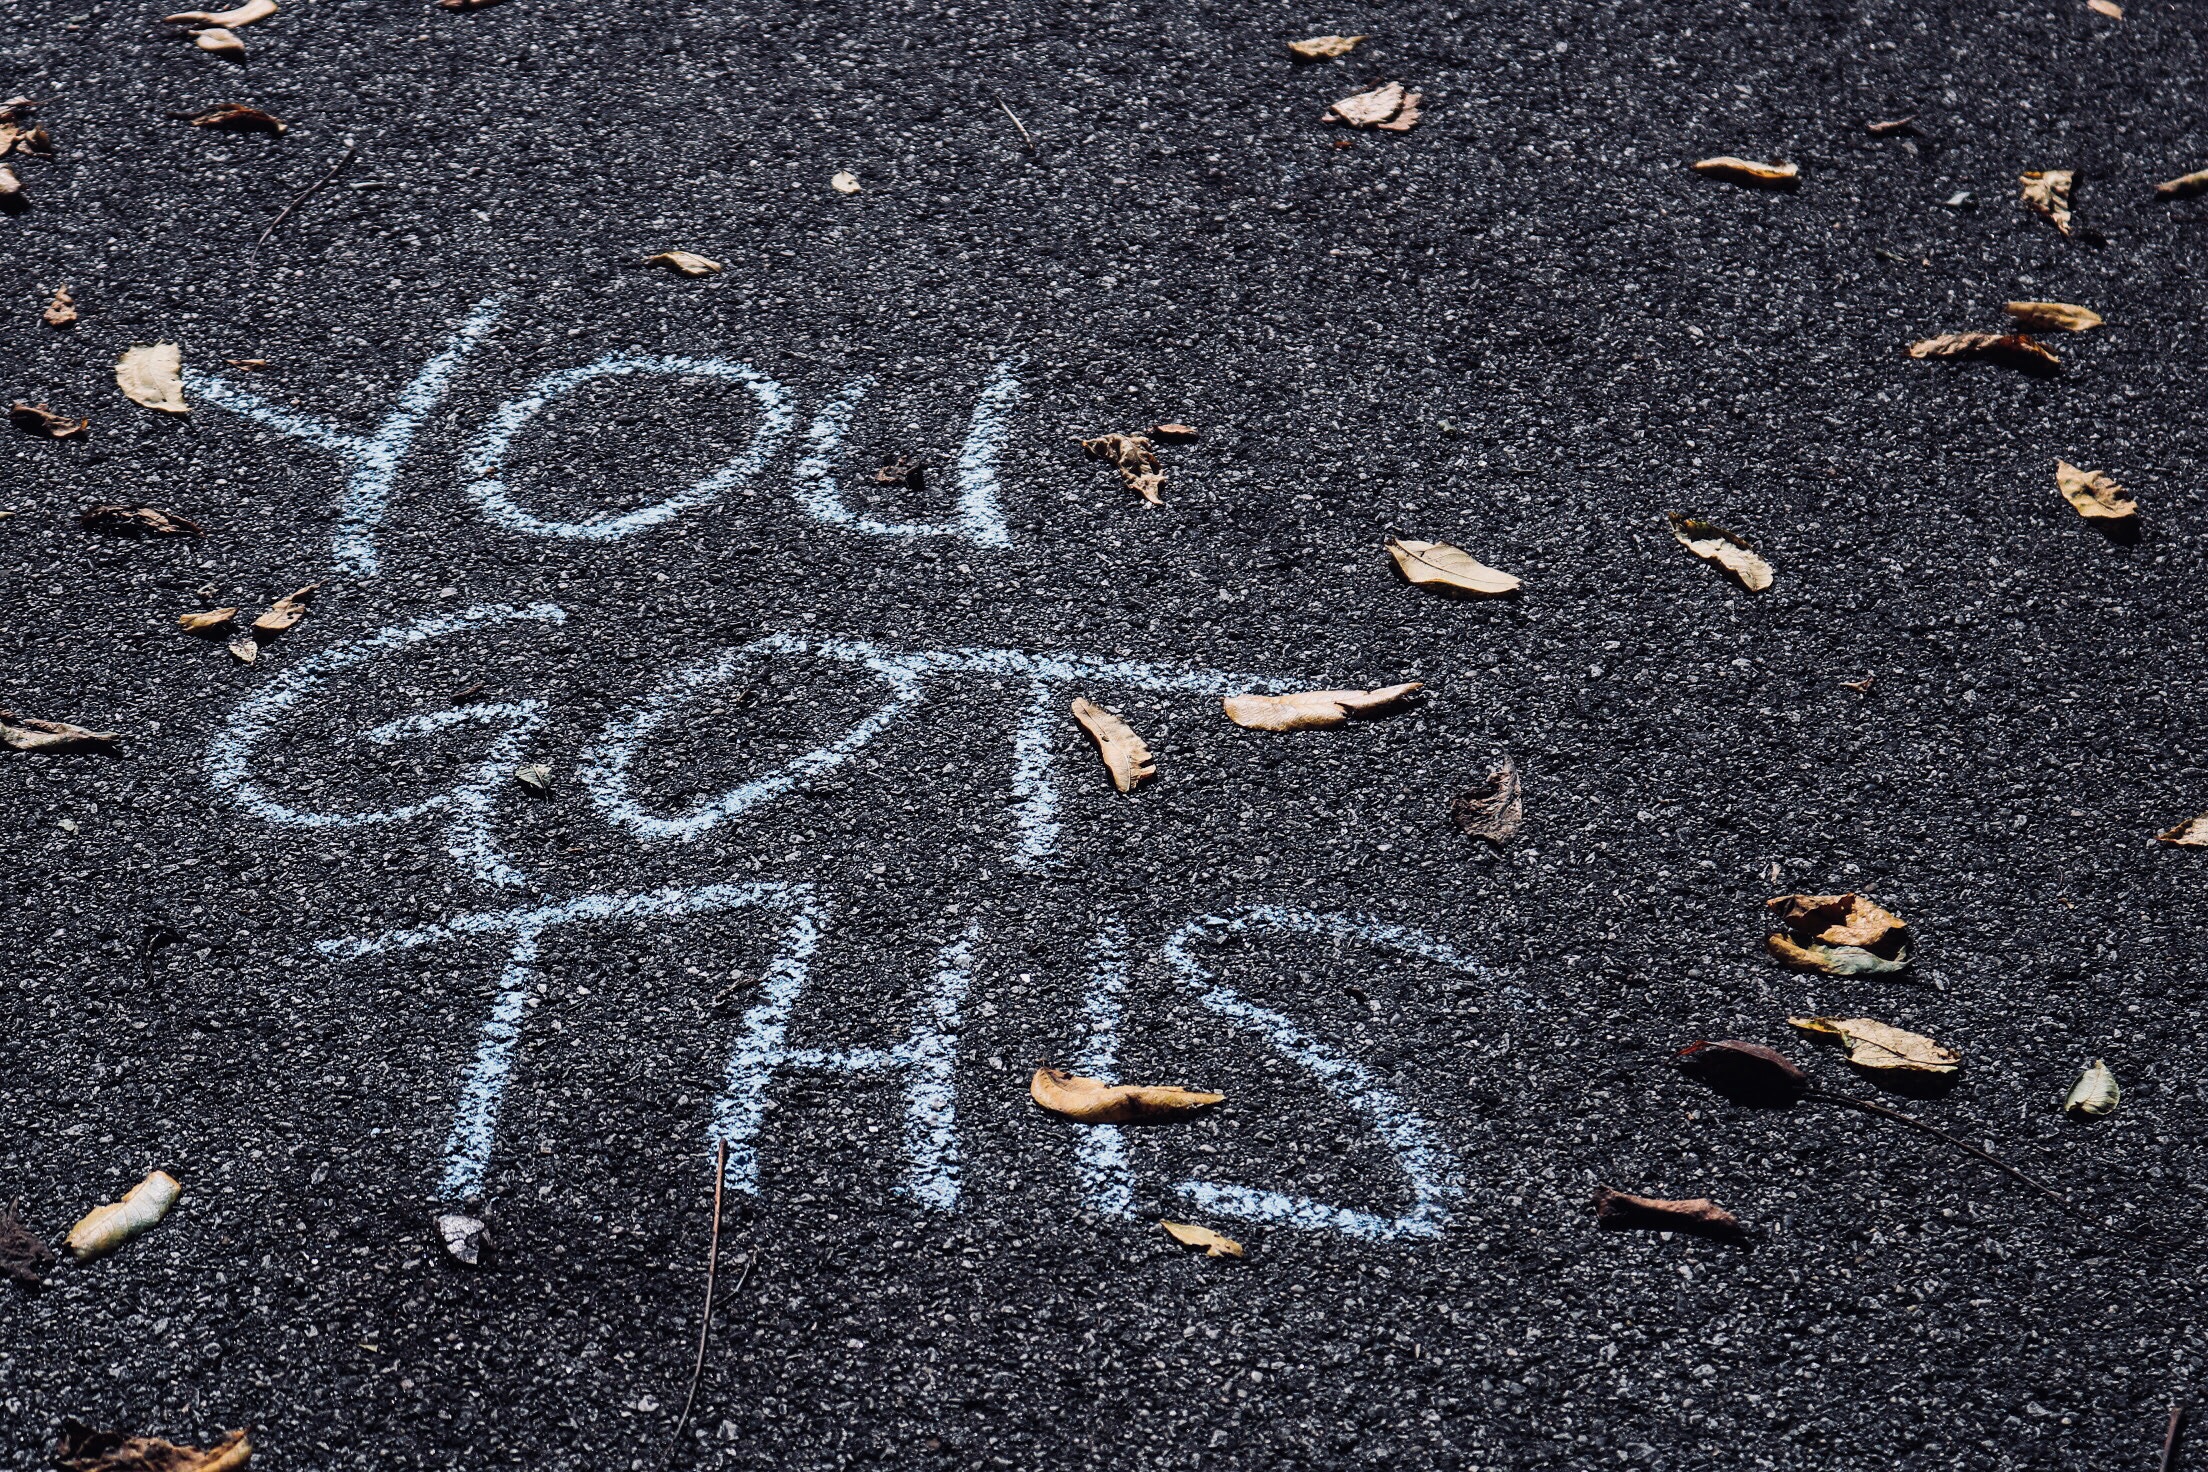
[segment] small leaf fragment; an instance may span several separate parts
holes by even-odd
[[[1870,121],[1866,125],[1866,132],[1872,136],[1882,137],[1915,132],[1916,115],[1909,115],[1900,118]]]
[[[1715,156],[1696,161],[1691,166],[1695,172],[1752,187],[1770,190],[1792,190],[1799,184],[1799,168],[1795,163],[1782,161],[1760,162],[1734,156]]]
[[[18,715],[0,708],[0,745],[12,750],[38,752],[61,752],[111,749],[119,739],[118,733],[96,731],[69,723],[48,721]]]
[[[88,508],[77,515],[78,523],[88,531],[125,536],[202,536],[204,532],[199,525],[178,514],[155,507],[131,504],[102,504]]]
[[[856,175],[847,171],[840,171],[831,176],[830,185],[836,192],[846,195],[853,195],[861,192],[862,186]]]
[[[2194,847],[2208,847],[2208,813],[2188,820],[2170,829],[2155,835],[2155,841],[2173,846]]]
[[[1148,432],[1149,437],[1158,442],[1174,444],[1196,442],[1200,437],[1199,431],[1189,425],[1178,423],[1162,423],[1151,426]]]
[[[1467,834],[1499,846],[1515,834],[1523,820],[1521,782],[1512,759],[1506,753],[1500,766],[1489,773],[1484,786],[1480,789],[1460,794],[1452,799],[1451,816],[1456,825]]]
[[[2086,0],[2087,8],[2109,18],[2120,21],[2124,19],[2125,13],[2123,7],[2114,0]]]
[[[19,1215],[21,1202],[18,1198],[0,1208],[0,1275],[32,1288],[38,1287],[57,1260],[53,1252],[24,1226]]]
[[[2188,198],[2208,191],[2208,167],[2156,184],[2156,193],[2159,198],[2168,199]]]
[[[1155,776],[1152,754],[1141,738],[1116,715],[1082,697],[1072,702],[1072,713],[1097,745],[1116,789],[1123,794],[1132,792],[1140,782]]]
[[[1505,596],[1517,592],[1523,584],[1517,576],[1486,566],[1452,544],[1411,539],[1391,539],[1384,545],[1402,576],[1412,584],[1451,596],[1462,595],[1485,597]]]
[[[229,654],[241,663],[249,665],[256,663],[261,647],[250,634],[241,633],[230,641],[226,647]]]
[[[1151,1123],[1184,1119],[1206,1107],[1224,1102],[1225,1095],[1172,1086],[1113,1085],[1058,1069],[1038,1068],[1031,1077],[1031,1098],[1044,1109],[1081,1123]]]
[[[1402,132],[1410,130],[1420,119],[1421,94],[1407,91],[1402,84],[1391,82],[1332,103],[1326,115],[1326,121],[1353,127]]]
[[[2076,178],[2075,170],[2028,171],[2019,176],[2022,201],[2049,220],[2062,235],[2070,236],[2073,216],[2072,195]]]
[[[71,419],[67,416],[53,411],[45,404],[33,405],[17,399],[9,410],[9,421],[18,429],[33,436],[56,440],[65,440],[84,436],[88,430],[89,420],[84,418]]]
[[[64,329],[74,326],[79,316],[66,283],[56,289],[49,304],[42,312],[41,317],[48,325],[57,329]]]
[[[118,359],[115,372],[117,384],[126,397],[143,406],[164,412],[181,414],[189,412],[189,406],[183,398],[180,347],[173,343],[129,347]]]
[[[78,1262],[84,1262],[120,1247],[160,1222],[179,1199],[181,1187],[167,1172],[154,1170],[119,1201],[99,1206],[76,1223],[64,1243]]]
[[[1808,1035],[1839,1040],[1849,1048],[1849,1063],[1871,1070],[1947,1075],[1955,1073],[1961,1061],[1960,1055],[1927,1037],[1868,1018],[1836,1018],[1817,1016],[1788,1018],[1789,1024]]]
[[[1215,1258],[1226,1257],[1242,1258],[1245,1254],[1241,1243],[1201,1226],[1161,1220],[1160,1225],[1166,1232],[1183,1245],[1204,1248],[1207,1256]]]
[[[1950,333],[1916,341],[1908,348],[1908,356],[1916,360],[1939,359],[1966,360],[1981,359],[2017,369],[2033,376],[2052,376],[2060,371],[2061,359],[2027,334]]]
[[[546,763],[525,764],[514,771],[515,780],[531,791],[542,795],[550,792],[553,782],[553,769]]]
[[[2058,458],[2056,466],[2057,491],[2081,516],[2094,520],[2115,522],[2136,518],[2138,505],[2124,489],[2103,472],[2084,470]]]
[[[1774,574],[1771,565],[1753,550],[1747,542],[1735,534],[1710,522],[1671,511],[1668,516],[1676,541],[1696,557],[1717,566],[1749,592],[1763,591],[1772,585]]]
[[[1670,1230],[1734,1240],[1747,1236],[1745,1226],[1734,1216],[1706,1198],[1672,1199],[1651,1197],[1622,1192],[1605,1185],[1598,1185],[1592,1198],[1597,1224],[1613,1229]]]
[[[1225,697],[1222,702],[1225,713],[1234,724],[1250,729],[1283,732],[1340,725],[1354,715],[1371,715],[1388,709],[1424,687],[1417,681],[1366,691],[1344,690],[1307,691],[1274,696],[1250,694]]]
[[[288,131],[287,125],[266,111],[249,105],[231,102],[222,104],[205,112],[188,117],[189,125],[225,131],[254,132],[281,135]]]
[[[694,278],[719,273],[724,269],[722,264],[698,254],[677,250],[664,252],[648,257],[645,263],[664,267],[684,276]]]
[[[197,30],[192,36],[192,42],[197,48],[210,53],[243,60],[247,52],[241,38],[229,29],[218,27]]]
[[[1117,468],[1126,487],[1136,491],[1150,504],[1163,505],[1161,493],[1164,474],[1151,440],[1144,435],[1112,433],[1079,441],[1081,449],[1090,458],[1104,460]]]
[[[1697,1041],[1678,1051],[1674,1058],[1680,1068],[1731,1100],[1755,1107],[1784,1107],[1800,1100],[1810,1088],[1808,1077],[1798,1065],[1767,1045],[1740,1040]]]
[[[304,617],[313,596],[319,588],[319,583],[308,585],[275,601],[269,609],[253,622],[252,631],[264,642],[288,631]]]
[[[1324,35],[1286,43],[1291,56],[1298,62],[1310,62],[1333,59],[1347,54],[1369,36],[1361,34],[1352,36]]]
[[[234,606],[225,606],[209,610],[189,612],[178,616],[177,623],[188,633],[204,635],[219,633],[228,629],[233,625],[238,609]]]
[[[275,0],[249,0],[246,4],[222,12],[190,11],[170,14],[163,17],[165,23],[226,28],[233,29],[253,24],[275,15],[279,11]]]
[[[2113,1113],[2120,1103],[2121,1089],[2115,1076],[2102,1059],[2096,1058],[2083,1072],[2064,1100],[2063,1110],[2074,1117],[2099,1118]]]
[[[500,0],[435,0],[439,7],[449,10],[465,12],[483,9],[502,2]]]
[[[95,1431],[72,1419],[65,1421],[54,1455],[61,1472],[233,1472],[247,1465],[253,1449],[243,1429],[234,1429],[206,1449],[177,1445],[161,1438],[129,1436],[117,1431]]]
[[[2022,329],[2030,331],[2085,331],[2104,324],[2105,319],[2091,309],[2075,304],[2046,301],[2008,301],[2004,308]]]
[[[489,1223],[482,1218],[461,1212],[447,1212],[437,1216],[434,1222],[438,1243],[445,1256],[457,1264],[471,1268],[481,1266],[485,1257],[494,1248]]]

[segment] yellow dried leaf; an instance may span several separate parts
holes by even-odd
[[[1789,933],[1768,935],[1765,944],[1769,954],[1785,966],[1837,976],[1887,975],[1905,972],[1911,964],[1911,942],[1905,921],[1860,894],[1820,896],[1796,895],[1776,897],[1766,905]]]
[[[2157,197],[2167,199],[2187,198],[2208,191],[2208,168],[2204,168],[2161,183],[2156,186]]]
[[[840,171],[831,176],[830,185],[836,192],[847,195],[852,195],[861,192],[861,183],[855,175],[847,171]]]
[[[690,252],[676,250],[660,253],[646,259],[646,264],[663,266],[687,277],[701,277],[721,272],[725,268],[719,263]]]
[[[1184,1245],[1204,1248],[1208,1257],[1244,1257],[1244,1250],[1242,1244],[1206,1228],[1194,1225],[1161,1220],[1160,1226],[1177,1241]]]
[[[1329,106],[1326,120],[1360,128],[1369,128],[1387,131],[1407,131],[1419,122],[1422,94],[1407,91],[1402,84],[1391,82],[1338,101]]]
[[[253,1449],[243,1429],[233,1430],[205,1449],[182,1446],[160,1438],[131,1436],[115,1431],[96,1431],[72,1420],[65,1422],[55,1454],[60,1472],[234,1472],[247,1464]]]
[[[1341,724],[1353,715],[1368,714],[1388,708],[1423,688],[1421,683],[1411,682],[1369,691],[1339,690],[1298,692],[1276,696],[1242,695],[1227,697],[1222,702],[1227,717],[1236,724],[1251,729],[1286,732]]]
[[[1140,737],[1117,716],[1083,697],[1072,702],[1072,713],[1095,742],[1117,790],[1122,793],[1132,792],[1139,783],[1156,775],[1151,753]]]
[[[2050,376],[2060,371],[2061,360],[2028,334],[1951,333],[1913,342],[1907,352],[1912,359],[1982,359],[2038,376]]]
[[[1392,539],[1384,545],[1401,573],[1411,583],[1450,595],[1501,596],[1517,592],[1523,584],[1516,576],[1485,566],[1457,547],[1445,543],[1407,539]]]
[[[190,612],[178,616],[177,622],[185,631],[196,634],[212,633],[230,627],[238,611],[233,605],[210,610]]]
[[[314,593],[318,590],[319,584],[312,584],[280,599],[254,621],[252,631],[265,639],[284,633],[297,624],[304,615]]]
[[[1369,36],[1361,34],[1352,36],[1326,35],[1286,43],[1287,48],[1297,61],[1309,62],[1337,58],[1347,54]]]
[[[118,1248],[158,1223],[171,1209],[180,1195],[180,1184],[165,1172],[156,1170],[129,1191],[120,1201],[96,1207],[72,1227],[65,1244],[79,1263]]]
[[[274,0],[249,0],[246,4],[223,12],[191,11],[170,14],[162,18],[168,23],[236,29],[269,18],[277,13],[278,7]]]
[[[1181,1119],[1205,1107],[1223,1102],[1225,1095],[1170,1086],[1113,1085],[1058,1069],[1038,1068],[1031,1077],[1031,1096],[1042,1108],[1082,1123],[1129,1123],[1162,1122]]]
[[[204,51],[237,59],[243,59],[246,53],[241,39],[228,29],[216,27],[195,32],[191,38],[194,45]]]
[[[2100,1118],[2114,1112],[2121,1100],[2121,1089],[2113,1073],[2101,1059],[2095,1058],[2064,1099],[2064,1112],[2087,1118]]]
[[[1667,513],[1676,540],[1694,556],[1718,566],[1748,591],[1763,591],[1773,583],[1773,568],[1749,544],[1735,534],[1711,523],[1676,512]]]
[[[2188,820],[2155,836],[2156,841],[2174,846],[2197,847],[2208,847],[2208,813]]]
[[[2102,325],[2105,319],[2089,308],[2067,303],[2043,301],[2008,301],[2004,308],[2024,329],[2046,331],[2084,331]]]
[[[1716,156],[1696,161],[1691,167],[1698,173],[1758,188],[1784,190],[1796,187],[1799,181],[1798,165],[1785,161],[1759,162],[1733,156]]]
[[[2057,490],[2080,515],[2093,520],[2119,521],[2135,517],[2138,509],[2135,501],[2104,472],[2084,470],[2058,458],[2056,469]]]
[[[1954,1073],[1962,1061],[1959,1054],[1924,1036],[1867,1018],[1818,1017],[1789,1017],[1789,1024],[1806,1034],[1839,1040],[1849,1048],[1849,1062],[1869,1069],[1944,1075]]]
[[[189,407],[182,395],[180,347],[173,343],[161,343],[149,346],[134,346],[126,350],[116,362],[116,380],[119,388],[132,402],[167,413],[189,413]]]
[[[2048,219],[2065,236],[2070,235],[2073,216],[2071,198],[2076,176],[2074,170],[2029,171],[2020,175],[2021,197],[2025,203]]]

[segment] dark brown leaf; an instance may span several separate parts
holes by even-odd
[[[94,506],[80,513],[77,520],[86,530],[123,536],[203,536],[203,530],[199,525],[175,513],[151,506],[117,504]]]
[[[17,399],[9,411],[9,420],[17,429],[37,437],[59,440],[83,437],[88,429],[88,418],[73,419],[53,411],[45,404],[33,405]]]
[[[233,1430],[205,1450],[170,1443],[159,1438],[129,1436],[117,1431],[96,1431],[73,1420],[67,1420],[54,1453],[62,1472],[231,1472],[246,1465],[253,1450],[243,1430]]]
[[[1592,1199],[1598,1223],[1607,1228],[1671,1230],[1735,1241],[1744,1238],[1748,1233],[1739,1220],[1707,1198],[1667,1199],[1635,1195],[1598,1185]]]
[[[206,112],[190,116],[188,120],[192,126],[239,132],[257,132],[280,135],[287,131],[287,125],[262,109],[239,103],[224,103]]]
[[[1511,839],[1522,823],[1522,788],[1513,760],[1506,754],[1500,766],[1489,774],[1483,788],[1458,795],[1452,801],[1451,814],[1458,827],[1468,834],[1498,846]]]
[[[37,1287],[56,1262],[55,1254],[23,1226],[19,1214],[21,1203],[18,1199],[0,1209],[0,1274],[30,1287]]]
[[[1810,1088],[1808,1076],[1787,1057],[1764,1045],[1740,1040],[1696,1041],[1674,1055],[1679,1067],[1734,1102],[1757,1107],[1782,1107],[1798,1101]]]

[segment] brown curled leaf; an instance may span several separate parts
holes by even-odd
[[[1137,492],[1151,505],[1163,504],[1161,493],[1164,474],[1151,440],[1144,435],[1111,433],[1078,441],[1084,453],[1091,458],[1103,460],[1117,468],[1126,487]]]
[[[2126,491],[2104,472],[2084,470],[2058,458],[2056,466],[2057,491],[2081,516],[2098,521],[2120,522],[2136,518],[2138,505]]]
[[[1767,901],[1767,907],[1788,932],[1766,937],[1766,952],[1790,968],[1836,976],[1893,975],[1910,969],[1912,949],[1906,921],[1860,894],[1821,895],[1787,895]]]
[[[1738,1219],[1707,1198],[1671,1199],[1643,1196],[1619,1191],[1605,1185],[1596,1187],[1592,1200],[1598,1225],[1615,1230],[1645,1229],[1677,1231],[1737,1241],[1748,1234]]]
[[[1866,132],[1872,136],[1881,137],[1912,133],[1918,131],[1915,127],[1916,115],[1909,115],[1900,118],[1870,121],[1866,125]]]
[[[2019,176],[2022,202],[2049,220],[2062,235],[2070,236],[2073,217],[2072,196],[2077,176],[2074,170],[2028,171]]]
[[[246,1466],[253,1450],[243,1429],[232,1430],[215,1443],[203,1449],[175,1444],[159,1438],[130,1436],[116,1431],[96,1431],[73,1420],[66,1420],[54,1456],[61,1472],[233,1472]]]
[[[233,605],[207,610],[188,612],[178,616],[177,622],[184,631],[197,635],[213,635],[226,632],[233,626],[238,609]]]
[[[1081,1123],[1112,1124],[1166,1122],[1184,1119],[1209,1106],[1224,1102],[1225,1095],[1172,1086],[1113,1085],[1058,1069],[1038,1068],[1031,1077],[1030,1096],[1044,1109]]]
[[[2208,192],[2208,168],[2203,168],[2157,184],[2155,190],[2158,197],[2164,199],[2182,199]]]
[[[1226,697],[1222,703],[1226,715],[1234,724],[1251,729],[1283,732],[1333,726],[1346,722],[1352,715],[1371,715],[1387,710],[1423,688],[1421,683],[1411,682],[1369,691],[1341,690],[1309,691],[1273,696],[1251,694]]]
[[[10,711],[0,708],[0,746],[19,751],[56,752],[111,749],[120,738],[116,733],[96,731],[64,722],[55,722],[17,715]]]
[[[89,420],[84,418],[71,419],[52,410],[45,404],[33,405],[17,399],[9,410],[9,421],[18,429],[33,436],[56,440],[65,440],[84,436],[88,430]]]
[[[1172,422],[1155,424],[1148,431],[1148,436],[1159,443],[1173,444],[1194,442],[1201,438],[1199,431],[1186,424]]]
[[[232,102],[223,104],[185,119],[193,126],[224,131],[253,132],[280,135],[288,131],[288,125],[264,110],[249,105]]]
[[[1402,132],[1410,130],[1420,119],[1421,94],[1407,91],[1402,84],[1390,82],[1332,103],[1324,120],[1353,127]]]
[[[59,329],[71,328],[78,320],[78,314],[67,284],[63,284],[55,290],[51,300],[42,313],[42,319],[50,326]]]
[[[307,611],[313,596],[319,587],[319,583],[308,585],[278,600],[252,623],[252,632],[263,642],[286,632],[297,624]]]
[[[1514,575],[1486,566],[1452,544],[1411,539],[1391,539],[1384,545],[1402,576],[1412,584],[1450,596],[1496,597],[1513,594],[1523,586],[1520,579]]]
[[[1122,793],[1130,793],[1143,781],[1155,776],[1152,754],[1142,739],[1115,714],[1083,698],[1077,698],[1072,704],[1072,713],[1096,744],[1116,789]]]
[[[79,513],[77,520],[87,531],[127,536],[203,536],[203,530],[199,525],[175,513],[154,507],[129,504],[105,504],[91,507]]]
[[[697,254],[685,251],[675,250],[660,253],[647,258],[645,264],[661,266],[685,276],[696,278],[718,273],[725,269],[722,264]]]
[[[1778,191],[1793,190],[1799,184],[1799,167],[1793,163],[1782,161],[1760,162],[1734,156],[1716,156],[1695,161],[1691,167],[1698,173],[1755,188]]]
[[[1810,1089],[1808,1077],[1799,1066],[1769,1046],[1742,1040],[1698,1041],[1682,1049],[1674,1056],[1680,1068],[1734,1102],[1755,1107],[1784,1107],[1799,1101]]]
[[[1668,512],[1668,516],[1676,541],[1695,557],[1718,567],[1746,590],[1753,592],[1766,590],[1772,585],[1774,574],[1771,565],[1741,537],[1713,523],[1676,512]]]
[[[1467,834],[1499,846],[1514,835],[1523,822],[1522,791],[1521,782],[1512,759],[1506,754],[1500,766],[1489,773],[1484,786],[1480,789],[1460,794],[1452,799],[1451,816],[1456,825]]]
[[[1962,1059],[1958,1053],[1926,1037],[1871,1018],[1789,1017],[1789,1025],[1809,1035],[1839,1041],[1849,1048],[1849,1063],[1870,1070],[1945,1075],[1955,1073]]]
[[[0,1208],[0,1275],[32,1288],[39,1286],[57,1261],[55,1254],[23,1225],[20,1216],[21,1201],[17,1199]]]
[[[2192,847],[2208,847],[2208,813],[2190,819],[2154,836],[2155,841],[2173,846]]]
[[[2027,334],[1949,333],[1913,342],[1907,354],[1917,360],[1962,360],[1981,359],[2040,377],[2052,376],[2060,371],[2061,359]]]
[[[1166,1232],[1183,1245],[1204,1248],[1207,1256],[1215,1258],[1226,1257],[1242,1258],[1245,1254],[1241,1243],[1201,1226],[1161,1220],[1160,1225]]]
[[[2104,324],[2105,319],[2094,310],[2075,304],[2046,301],[2010,301],[2005,303],[2005,309],[2021,329],[2029,331],[2086,331]]]

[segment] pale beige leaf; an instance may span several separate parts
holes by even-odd
[[[1733,156],[1716,156],[1695,161],[1691,167],[1699,173],[1733,182],[1766,189],[1791,189],[1799,183],[1799,168],[1795,163],[1782,161],[1761,162]]]
[[[2155,187],[2158,197],[2169,199],[2187,198],[2208,191],[2208,167],[2160,183]]]
[[[2121,1089],[2115,1076],[2102,1059],[2095,1058],[2064,1099],[2064,1112],[2087,1118],[2100,1118],[2114,1112],[2120,1103]]]
[[[1122,793],[1132,792],[1139,783],[1156,775],[1151,753],[1140,737],[1117,716],[1084,698],[1077,698],[1072,704],[1072,713],[1095,742],[1111,776],[1115,788]]]
[[[1818,1016],[1788,1018],[1790,1025],[1807,1034],[1840,1040],[1849,1048],[1849,1062],[1865,1068],[1885,1071],[1954,1074],[1961,1060],[1959,1054],[1924,1036],[1868,1018],[1835,1018]]]
[[[1485,566],[1457,547],[1446,543],[1396,538],[1384,544],[1400,572],[1410,583],[1444,593],[1487,597],[1508,595],[1521,589],[1521,580],[1513,575]]]
[[[227,645],[227,651],[240,662],[249,665],[256,662],[259,654],[259,644],[248,634],[241,634]]]
[[[1774,575],[1772,567],[1740,537],[1714,524],[1673,511],[1668,515],[1676,540],[1694,556],[1718,566],[1748,591],[1761,591],[1771,587]]]
[[[180,1184],[166,1172],[156,1170],[129,1191],[120,1201],[98,1207],[74,1224],[65,1243],[77,1261],[82,1262],[111,1251],[156,1225],[171,1209],[180,1195]]]
[[[2102,325],[2105,319],[2095,311],[2079,305],[2047,301],[2008,301],[2004,308],[2024,329],[2046,331],[2084,331]]]
[[[312,598],[320,584],[312,584],[280,599],[254,621],[251,629],[264,640],[286,632],[298,623],[307,611]]]
[[[178,616],[177,622],[185,631],[196,634],[203,634],[226,629],[232,624],[238,611],[233,605],[210,610],[190,612]]]
[[[0,708],[0,745],[13,750],[60,752],[111,748],[120,738],[116,733],[97,731],[64,722],[48,721],[19,715]]]
[[[1226,716],[1234,723],[1245,728],[1282,732],[1338,725],[1353,715],[1370,714],[1392,706],[1424,687],[1413,681],[1370,691],[1339,690],[1311,691],[1272,696],[1251,694],[1226,697],[1222,702]]]
[[[2093,520],[2119,521],[2135,517],[2139,508],[2130,495],[2103,472],[2084,470],[2058,458],[2056,469],[2057,490],[2080,515]]]
[[[2019,176],[2023,201],[2054,224],[2061,234],[2069,236],[2073,216],[2071,198],[2076,176],[2073,170],[2029,171]]]
[[[224,28],[217,27],[196,31],[191,38],[194,45],[201,50],[236,59],[244,58],[246,51],[242,41],[234,32]]]
[[[1224,1101],[1225,1095],[1170,1086],[1113,1085],[1058,1069],[1038,1068],[1031,1077],[1031,1096],[1042,1108],[1082,1123],[1127,1123],[1160,1122],[1182,1119],[1201,1109]]]
[[[1160,1226],[1177,1241],[1184,1245],[1204,1248],[1208,1257],[1244,1257],[1244,1250],[1241,1243],[1201,1226],[1161,1220]]]
[[[134,346],[126,350],[116,362],[117,387],[133,402],[158,411],[181,414],[189,412],[189,406],[183,398],[180,347],[173,343]]]
[[[2087,0],[2087,8],[2109,18],[2120,21],[2124,19],[2125,13],[2123,7],[2114,0]]]
[[[677,250],[660,253],[647,258],[645,264],[662,266],[688,277],[701,277],[721,272],[724,268],[720,263],[691,252]]]
[[[1419,122],[1422,94],[1407,91],[1402,84],[1391,82],[1337,101],[1328,108],[1327,120],[1359,128],[1370,128],[1388,131],[1407,131]]]
[[[221,27],[235,29],[269,18],[278,12],[278,7],[274,0],[249,0],[246,4],[223,12],[191,11],[170,14],[162,18],[165,22],[197,26]]]
[[[860,193],[862,187],[858,177],[847,171],[840,171],[831,176],[830,185],[836,192],[847,195]]]
[[[2174,846],[2195,847],[2208,847],[2208,813],[2188,820],[2155,836],[2156,841]]]
[[[1288,42],[1287,48],[1296,60],[1308,62],[1337,58],[1347,54],[1369,36],[1361,34],[1349,36],[1326,35]]]

